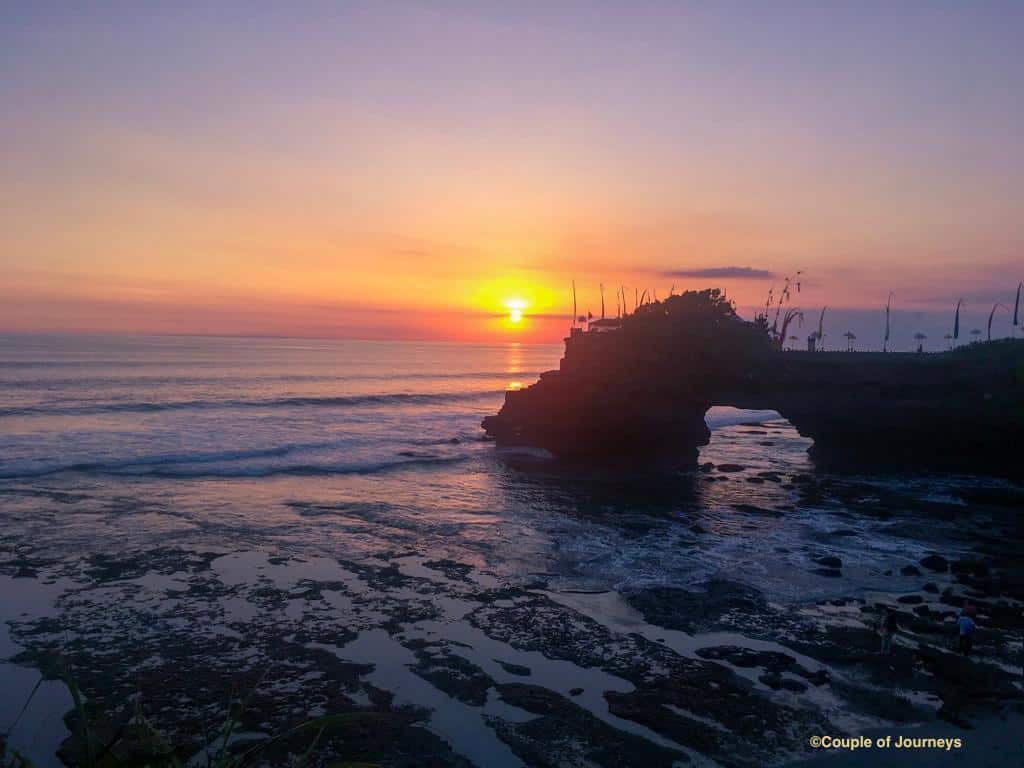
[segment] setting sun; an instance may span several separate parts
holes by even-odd
[[[509,311],[508,320],[512,323],[518,323],[522,320],[523,314],[523,310],[528,306],[526,302],[520,299],[508,299],[505,303]]]

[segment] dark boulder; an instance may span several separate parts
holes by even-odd
[[[949,567],[948,561],[940,555],[932,554],[923,558],[919,561],[922,566],[934,572],[947,572]]]

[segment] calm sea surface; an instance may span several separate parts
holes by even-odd
[[[488,704],[474,708],[412,676],[409,638],[444,636],[499,682],[506,673],[493,658],[516,659],[527,639],[508,646],[481,632],[483,606],[467,589],[534,589],[607,631],[666,637],[627,606],[622,596],[653,586],[689,588],[720,577],[754,586],[780,604],[921,587],[898,569],[935,550],[952,557],[973,545],[956,530],[955,510],[967,508],[962,491],[1000,486],[995,480],[925,476],[827,478],[808,493],[808,442],[776,415],[716,408],[707,417],[714,433],[700,460],[734,470],[691,473],[566,469],[536,453],[502,451],[481,439],[480,419],[499,410],[506,388],[531,384],[539,373],[557,366],[562,347],[224,338],[0,337],[0,533],[4,542],[0,572],[0,657],[10,658],[48,636],[31,623],[50,617],[61,622],[52,643],[74,636],[81,654],[113,641],[122,650],[235,636],[250,658],[278,630],[291,638],[314,609],[356,635],[337,647],[338,658],[375,665],[372,684],[431,714],[430,729],[456,752],[480,765],[522,765],[489,723],[506,715]],[[67,704],[58,688],[45,688],[13,739],[46,765],[66,732],[59,720]],[[588,689],[577,703],[615,728],[658,741],[652,734],[609,714],[601,690],[627,684],[565,661],[571,674],[551,671],[554,689]],[[26,662],[0,668],[8,689],[0,720],[12,720],[38,676]],[[316,606],[267,607],[266,589],[294,590],[308,582],[325,583]],[[213,579],[230,597],[181,599],[181,590],[196,578]],[[923,502],[954,512],[924,525],[918,515]],[[93,621],[125,606],[104,632],[90,634]],[[210,567],[200,574],[182,554],[201,553]],[[819,564],[828,557],[842,559],[842,578]],[[368,576],[367,567],[407,580],[399,584]],[[427,600],[430,620],[409,608]],[[873,498],[884,514],[863,514]]]

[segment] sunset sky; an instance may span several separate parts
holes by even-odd
[[[746,316],[785,275],[804,270],[800,304],[815,314],[824,304],[859,335],[876,333],[889,289],[895,291],[903,330],[922,328],[939,345],[958,297],[964,298],[969,325],[983,325],[995,300],[1011,303],[1024,266],[1024,3],[1016,2],[588,2],[374,2],[366,3],[154,3],[5,4],[0,16],[0,331],[159,332],[495,340],[558,341],[567,328],[574,279],[581,311],[599,312],[598,284],[606,283],[610,313],[616,289],[725,287]]]

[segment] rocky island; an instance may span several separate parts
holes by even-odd
[[[698,447],[707,444],[710,434],[703,417],[713,404],[777,411],[814,442],[809,452],[819,465],[882,468],[922,467],[965,472],[976,471],[1018,478],[1024,474],[1012,448],[1024,432],[1024,339],[977,343],[936,354],[783,351],[764,318],[746,322],[718,289],[684,293],[643,305],[619,321],[571,331],[559,369],[542,374],[538,383],[518,391],[509,391],[500,412],[483,420],[484,431],[500,445],[525,445],[543,448],[565,459],[622,456],[647,458],[666,457],[696,463]]]

